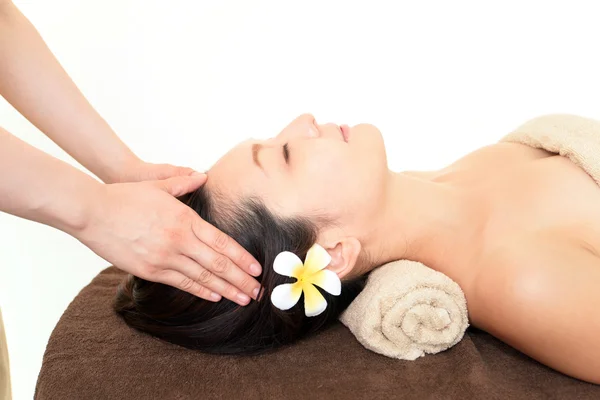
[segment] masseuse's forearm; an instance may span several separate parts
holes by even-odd
[[[91,210],[92,202],[96,194],[103,184],[71,166],[31,146],[12,135],[0,127],[0,210],[27,219],[55,227],[72,235],[84,227]]]
[[[34,27],[10,0],[0,0],[0,94],[34,125],[85,167],[105,182],[117,181],[120,172],[139,160],[118,137],[108,124],[91,106],[58,62]]]

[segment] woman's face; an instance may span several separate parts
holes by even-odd
[[[242,143],[232,149],[215,164],[208,173],[208,189],[214,189],[233,202],[251,197],[258,197],[275,214],[285,217],[300,216],[304,217],[321,216],[334,221],[336,225],[343,228],[346,234],[359,236],[360,230],[371,221],[383,204],[388,174],[386,155],[382,137],[378,129],[371,125],[361,124],[351,128],[332,124],[318,125],[312,115],[304,114],[295,119],[276,136],[267,140],[250,140]]]

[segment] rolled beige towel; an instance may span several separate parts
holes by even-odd
[[[361,344],[372,351],[391,357],[406,360],[413,360],[428,353],[433,354],[446,350],[460,341],[469,325],[466,299],[458,284],[445,275],[418,262],[402,260],[389,263],[376,269],[370,274],[365,288],[340,317],[340,321],[349,328]]]

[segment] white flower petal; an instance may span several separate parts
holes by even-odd
[[[283,284],[278,286],[274,288],[271,294],[271,301],[275,307],[281,310],[287,310],[291,308],[296,305],[300,298],[302,293],[302,285],[299,283],[293,283],[291,284]]]
[[[329,265],[331,261],[331,257],[327,251],[321,246],[318,244],[316,244],[311,247],[307,253],[305,263],[304,261],[305,273],[307,275],[311,275],[325,268]]]
[[[336,273],[328,269],[324,269],[320,271],[307,278],[307,281],[313,284],[318,286],[326,291],[331,294],[336,296],[340,295],[341,291],[341,283],[340,279]]]
[[[313,317],[318,315],[325,311],[327,304],[326,300],[316,287],[309,283],[305,283],[303,286],[304,297],[305,313],[306,317]]]
[[[273,268],[275,272],[281,275],[292,277],[297,277],[298,271],[303,268],[303,264],[301,260],[298,256],[293,253],[287,251],[283,251],[277,255],[274,261]]]

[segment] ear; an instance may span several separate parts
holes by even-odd
[[[342,279],[353,271],[357,265],[356,264],[362,247],[360,241],[353,237],[347,237],[345,238],[337,239],[337,241],[327,246],[324,246],[332,258],[331,262],[327,268],[328,269],[336,273],[340,279]]]

